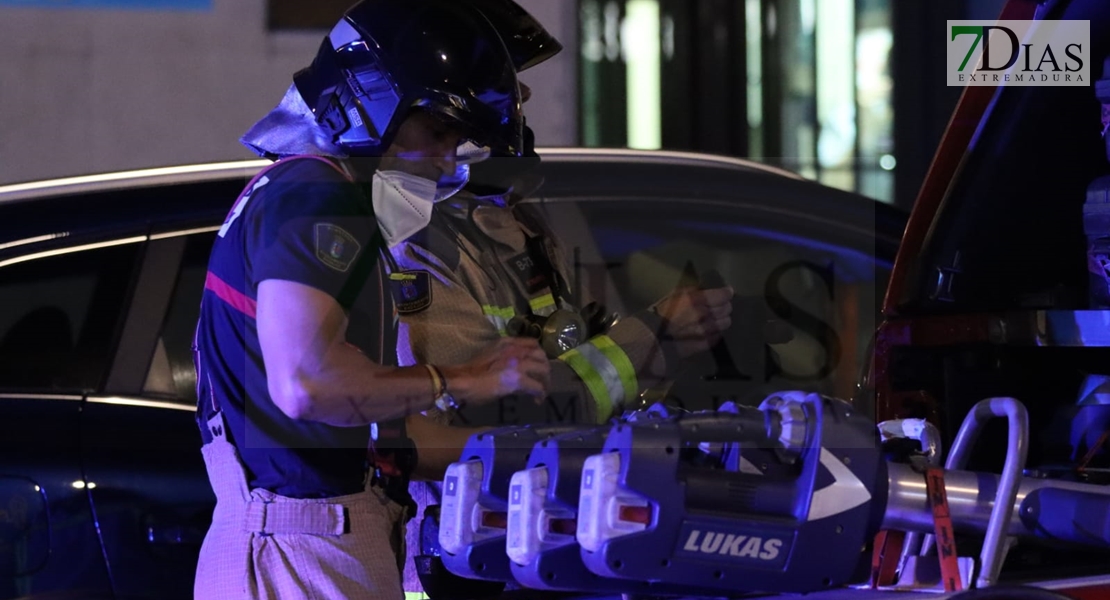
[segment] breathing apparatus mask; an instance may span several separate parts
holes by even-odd
[[[434,205],[455,195],[469,183],[471,166],[475,162],[483,160],[488,154],[488,149],[479,148],[471,142],[465,142],[459,149],[455,172],[441,176],[437,182],[408,172],[396,170],[375,170],[372,182],[372,198],[376,217],[388,248],[392,249],[427,226],[430,221]]]

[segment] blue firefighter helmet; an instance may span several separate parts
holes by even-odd
[[[456,0],[364,0],[350,9],[324,40],[312,65],[294,75],[295,86],[323,129],[333,135],[333,142],[353,156],[377,156],[389,146],[402,122],[412,110],[425,110],[457,126],[471,142],[500,156],[520,156],[523,151],[523,123],[521,94],[516,75],[517,65],[497,29],[476,5]]]
[[[555,38],[530,14],[514,0],[467,0],[487,17],[500,34],[510,53],[513,63],[519,73],[548,60],[563,50],[561,43]]]
[[[553,36],[530,14],[514,0],[465,0],[484,14],[499,32],[507,47],[518,73],[540,64],[555,56],[563,50],[562,44]],[[538,181],[530,183],[522,182],[521,178],[540,164],[540,159],[534,148],[535,142],[533,131],[525,123],[523,135],[523,152],[516,154],[506,153],[497,148],[490,148],[489,159],[471,165],[469,176],[469,190],[480,196],[499,196],[516,184],[524,183],[523,188],[538,185]]]

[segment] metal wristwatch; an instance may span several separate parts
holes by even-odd
[[[448,392],[444,391],[440,396],[435,399],[435,406],[441,411],[446,412],[458,409],[460,406],[454,397]]]
[[[436,390],[435,394],[434,403],[437,409],[444,412],[458,409],[460,405],[447,389],[447,382],[442,372],[438,367],[428,364],[426,366],[433,379],[433,384]]]

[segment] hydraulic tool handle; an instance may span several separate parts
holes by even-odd
[[[796,477],[776,480],[772,477],[738,472],[698,469],[684,469],[680,467],[680,479],[685,487],[686,508],[689,512],[722,515],[730,515],[757,518],[770,517],[794,520],[800,511],[797,505],[799,501]]]
[[[607,437],[603,452],[618,451],[622,456],[621,484],[629,489],[647,493],[661,507],[678,501],[685,511],[709,514],[747,515],[757,519],[772,518],[803,519],[806,511],[799,498],[810,498],[819,468],[819,459],[815,453],[794,468],[755,473],[694,465],[685,460],[679,450],[693,442],[722,442],[753,451],[770,447],[773,443],[761,431],[757,431],[742,414],[692,413],[677,421],[655,424],[622,424],[615,426]],[[670,485],[660,486],[666,480]]]
[[[569,424],[552,424],[550,425],[536,425],[508,426],[481,432],[471,436],[464,448],[463,456],[465,460],[469,451],[489,448],[510,449],[517,449],[522,448],[529,450],[533,447],[536,441],[581,430],[581,426]]]
[[[685,443],[739,443],[755,447],[771,447],[774,439],[768,432],[769,418],[767,414],[753,407],[741,407],[737,413],[715,412],[701,412],[685,414],[678,418],[677,422],[680,439]]]

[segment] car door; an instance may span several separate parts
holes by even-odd
[[[112,598],[111,578],[90,497],[97,484],[82,467],[80,417],[86,392],[100,388],[114,348],[114,342],[130,292],[130,283],[146,237],[132,232],[106,238],[71,234],[12,241],[0,246],[0,410],[0,553],[0,598],[35,597],[63,590],[85,598]]]
[[[126,598],[191,599],[198,555],[215,503],[200,451],[201,441],[195,421],[195,377],[190,354],[209,251],[217,227],[206,228],[162,231],[152,234],[150,246],[135,282],[135,298],[120,337],[120,346],[102,392],[89,398],[83,419],[83,452],[87,471],[97,484],[93,497],[117,594]]]

